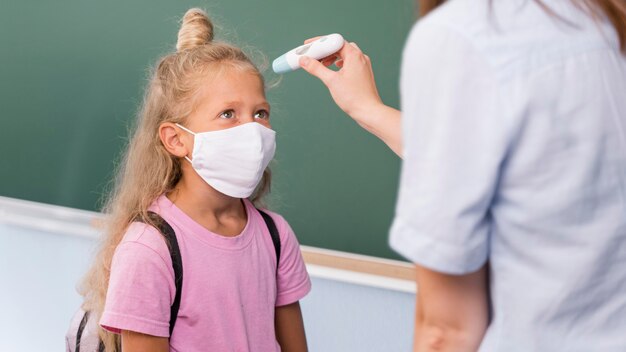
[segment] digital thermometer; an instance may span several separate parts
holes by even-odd
[[[316,60],[320,60],[333,54],[340,50],[344,44],[344,38],[339,34],[331,34],[322,37],[314,41],[291,50],[274,60],[272,66],[274,72],[281,74],[289,72],[300,68],[299,60],[301,56],[305,56],[310,57]]]

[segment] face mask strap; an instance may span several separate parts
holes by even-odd
[[[176,123],[175,123],[178,127],[191,134],[195,136],[197,134],[195,133],[181,125],[182,124]]]
[[[178,123],[175,123],[178,127],[191,134],[195,136],[196,134],[183,126]],[[185,159],[191,163],[192,163],[192,161],[188,156],[184,156]]]

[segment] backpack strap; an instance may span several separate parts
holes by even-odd
[[[171,337],[177,318],[181,300],[183,279],[183,270],[181,253],[175,232],[169,223],[158,214],[150,211],[148,215],[157,226],[159,230],[164,237],[168,246],[171,258],[175,276],[176,295],[170,310],[170,322],[169,331]],[[264,221],[268,229],[274,246],[277,263],[277,271],[279,266],[281,253],[281,245],[279,233],[272,217],[264,211],[257,209]],[[82,319],[78,330],[75,351],[80,352],[80,339],[85,326],[88,320],[89,312],[86,312]],[[104,346],[100,340],[98,351],[103,352]],[[140,218],[135,221],[142,221]]]
[[[277,265],[276,268],[277,272],[279,267],[281,252],[281,243],[279,233],[277,229],[276,225],[273,219],[270,215],[263,211],[257,208],[257,210],[263,218],[269,231],[275,249]]]
[[[153,222],[157,225],[158,229],[164,237],[167,243],[171,258],[175,277],[175,282],[176,292],[174,300],[170,310],[170,315],[169,332],[171,337],[177,318],[181,301],[183,278],[183,270],[181,254],[175,232],[171,226],[157,213],[149,211],[148,215]]]
[[[80,352],[82,335],[86,325],[89,320],[90,313],[89,311],[85,311],[78,328],[77,331],[75,345],[74,352]],[[99,340],[98,347],[98,352],[105,352],[105,347],[103,342],[100,338]]]
[[[80,352],[80,347],[82,335],[85,327],[89,319],[89,311],[85,311],[83,316],[81,320],[77,331],[75,343],[75,352]]]

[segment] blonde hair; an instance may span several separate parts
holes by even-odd
[[[92,317],[99,320],[103,312],[110,275],[112,257],[129,224],[136,219],[154,225],[148,216],[148,208],[158,196],[173,190],[181,176],[181,159],[170,154],[163,146],[158,133],[159,126],[165,122],[182,123],[193,109],[201,81],[209,75],[214,75],[226,67],[248,70],[258,75],[263,83],[263,77],[257,68],[241,49],[226,43],[214,41],[213,24],[203,10],[194,8],[187,11],[183,17],[176,46],[177,51],[161,58],[152,73],[146,88],[143,103],[139,112],[134,131],[114,181],[115,185],[103,208],[106,217],[104,223],[104,235],[94,262],[80,285],[79,291],[84,297],[83,309],[90,311]],[[99,327],[99,334],[106,347],[106,351],[117,351],[121,350],[119,336]],[[256,205],[269,190],[271,175],[268,168],[251,199]]]

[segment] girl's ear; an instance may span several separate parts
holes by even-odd
[[[166,122],[159,125],[159,136],[162,143],[166,150],[173,155],[179,157],[190,156],[193,149],[193,139],[191,135],[178,127],[174,123]]]

